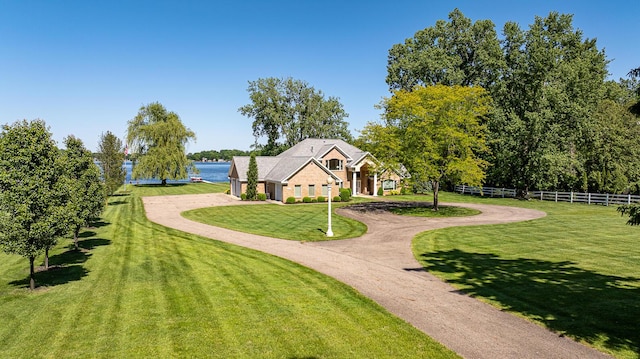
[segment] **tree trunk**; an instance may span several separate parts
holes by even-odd
[[[167,179],[162,179],[162,183],[161,181],[162,186],[166,186],[167,182]]]
[[[33,257],[29,257],[30,263],[30,289],[33,290],[35,289],[34,268],[34,263],[35,257],[31,256]]]
[[[438,197],[439,185],[439,181],[434,181],[433,184],[433,211],[438,211]]]
[[[49,247],[45,248],[45,259],[44,264],[45,270],[48,270],[49,266],[49,255],[48,257]]]

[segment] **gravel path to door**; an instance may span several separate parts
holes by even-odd
[[[159,224],[187,232],[269,253],[298,263],[333,277],[351,286],[465,358],[610,358],[604,354],[513,315],[504,312],[461,293],[422,269],[411,252],[411,240],[416,234],[427,230],[456,226],[505,223],[535,219],[545,216],[543,212],[521,208],[476,204],[458,204],[483,212],[477,216],[436,219],[400,216],[382,211],[363,211],[340,209],[337,213],[365,222],[369,231],[361,237],[353,239],[321,242],[301,242],[277,239],[238,232],[191,221],[181,216],[180,212],[203,207],[248,204],[223,194],[189,195],[149,197],[142,198],[148,219]]]

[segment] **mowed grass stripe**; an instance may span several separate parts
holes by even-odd
[[[547,216],[538,220],[502,225],[450,228],[422,233],[415,238],[413,245],[414,254],[426,269],[468,293],[509,311],[519,314],[558,332],[584,342],[620,358],[640,358],[640,333],[639,329],[640,307],[640,228],[629,227],[613,207],[562,203],[492,199],[445,194],[442,201],[469,201],[526,207],[545,211]]]
[[[34,294],[25,289],[26,283],[10,283],[26,279],[28,262],[17,257],[0,255],[0,274],[12,280],[0,282],[0,314],[3,324],[0,328],[0,357],[181,357],[260,358],[305,357],[339,358],[456,357],[453,353],[345,285],[311,270],[273,256],[180,232],[150,223],[145,219],[141,201],[135,191],[127,196],[114,197],[105,214],[105,225],[87,231],[90,235],[79,242],[86,250],[86,258],[74,263],[62,263],[59,272],[64,273],[67,267],[78,265],[83,274],[51,282],[40,273],[36,280],[40,287]],[[51,254],[70,258],[69,241],[64,241]]]

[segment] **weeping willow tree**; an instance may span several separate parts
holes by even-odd
[[[128,122],[127,142],[136,160],[132,175],[133,179],[153,178],[161,180],[162,185],[166,185],[167,180],[187,179],[189,172],[198,172],[191,161],[186,158],[185,145],[191,140],[195,140],[195,133],[184,126],[177,114],[173,112],[168,112],[162,104],[155,102],[142,107],[134,118]]]

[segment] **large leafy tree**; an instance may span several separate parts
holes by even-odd
[[[123,167],[123,163],[125,159],[124,148],[122,142],[119,138],[109,131],[102,134],[99,143],[98,153],[96,155],[101,167],[107,195],[111,195],[124,183],[126,176],[126,171]]]
[[[532,187],[543,189],[586,189],[584,164],[580,154],[586,147],[586,140],[591,118],[604,94],[608,62],[603,51],[598,49],[595,40],[583,39],[582,31],[572,29],[572,15],[561,15],[552,11],[546,18],[537,17],[528,30],[523,32],[516,23],[506,23],[504,32],[505,38],[503,43],[507,69],[503,77],[492,93],[499,110],[490,123],[492,155],[490,160],[493,164],[489,177],[494,185],[515,186],[526,191]]]
[[[128,124],[127,142],[130,148],[137,158],[137,162],[133,169],[132,178],[151,178],[160,179],[164,186],[169,178],[173,180],[187,178],[190,172],[198,172],[191,161],[186,158],[185,146],[190,141],[195,139],[195,133],[183,125],[177,113],[167,111],[162,104],[155,102],[140,108],[138,113]]]
[[[501,48],[493,23],[489,20],[480,20],[472,23],[470,19],[464,16],[460,10],[456,9],[449,14],[449,22],[442,20],[437,21],[435,26],[423,29],[415,33],[414,37],[406,39],[404,43],[394,45],[389,51],[387,68],[388,72],[386,80],[391,90],[402,89],[410,92],[416,85],[428,86],[437,84],[470,86],[477,85],[490,89],[499,78],[504,67],[504,62]]]
[[[594,118],[599,108],[603,111],[606,106],[601,104],[606,92],[607,61],[604,52],[598,49],[595,40],[584,39],[581,32],[572,28],[572,15],[563,15],[553,12],[546,17],[536,17],[534,23],[525,31],[513,22],[505,23],[502,40],[498,39],[490,21],[483,20],[473,23],[456,9],[449,16],[449,21],[440,20],[434,26],[417,32],[414,37],[392,47],[389,53],[387,82],[390,88],[411,91],[413,86],[434,84],[482,86],[488,90],[495,102],[495,109],[487,122],[489,151],[483,157],[493,165],[488,168],[487,183],[498,186],[516,187],[526,192],[529,188],[586,190],[590,182],[588,154],[595,140],[589,136],[603,133],[595,127],[603,123]]]
[[[433,184],[434,196],[434,209],[438,211],[438,192],[440,183],[446,179],[477,186],[482,182],[487,162],[479,157],[479,153],[485,150],[485,128],[482,121],[489,112],[491,100],[484,89],[476,87],[434,85],[426,87],[418,86],[411,91],[399,90],[390,98],[384,100],[382,105],[385,111],[383,124],[369,123],[362,132],[364,142],[371,142],[377,144],[369,148],[378,148],[374,155],[387,164],[401,164],[405,166],[414,181],[428,181]]]
[[[256,141],[263,136],[267,136],[267,144],[263,146],[261,151],[263,155],[276,155],[306,138],[335,138],[351,141],[352,137],[348,129],[348,123],[344,120],[348,116],[338,98],[332,97],[325,99],[324,94],[303,81],[290,78],[283,79],[270,77],[249,82],[248,90],[250,97],[251,103],[239,108],[239,112],[248,117],[254,119],[252,127]]]
[[[4,252],[17,254],[30,259],[30,288],[35,289],[34,272],[34,262],[36,257],[55,243],[56,239],[69,231],[66,199],[68,193],[60,166],[56,164],[59,152],[43,120],[30,121],[23,120],[10,125],[5,125],[0,136],[0,246]]]
[[[73,233],[75,249],[78,249],[78,236],[81,228],[89,224],[89,222],[100,215],[104,207],[106,193],[104,184],[101,179],[101,175],[100,170],[93,160],[92,154],[84,146],[81,140],[72,136],[67,136],[64,141],[66,148],[61,157],[61,163],[64,169],[68,183],[69,197],[67,211],[71,224],[71,229]]]

